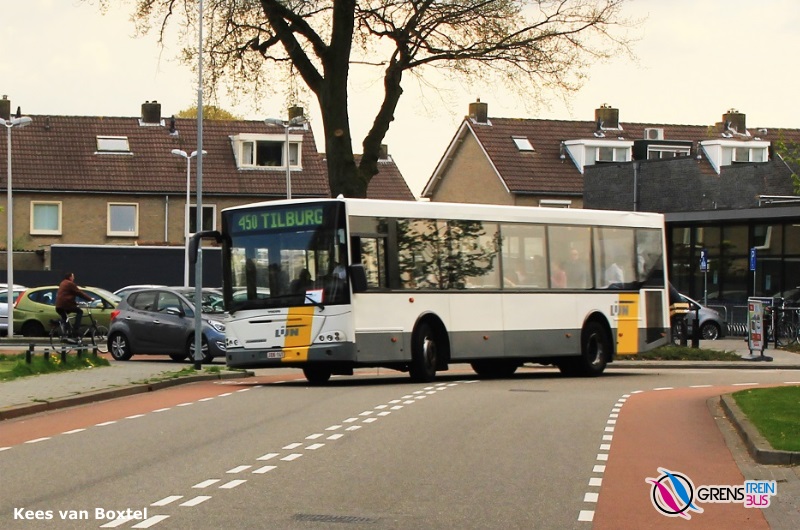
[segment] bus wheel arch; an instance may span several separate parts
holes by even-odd
[[[409,365],[409,372],[413,380],[417,382],[430,382],[434,380],[437,369],[446,369],[449,361],[449,341],[445,326],[437,316],[430,314],[421,316],[415,325],[411,337],[411,361]]]

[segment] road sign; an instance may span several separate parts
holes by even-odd
[[[756,269],[756,247],[752,247],[750,250],[750,261],[749,270],[751,271],[755,271]]]
[[[700,259],[700,271],[703,272],[708,272],[708,259],[707,248],[706,250],[705,248],[701,250]]]

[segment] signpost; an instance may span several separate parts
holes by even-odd
[[[749,270],[753,272],[753,296],[756,296],[757,292],[756,291],[757,282],[756,284],[756,268],[757,254],[756,247],[752,247],[750,250],[750,255]]]
[[[707,293],[707,276],[709,267],[708,260],[708,253],[706,248],[701,249],[700,262],[700,269],[704,274],[704,305],[708,306]]]

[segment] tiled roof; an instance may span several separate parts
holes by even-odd
[[[469,118],[464,119],[465,130],[472,131],[511,193],[522,194],[550,194],[581,195],[583,191],[583,175],[567,154],[562,160],[561,142],[572,140],[596,140],[597,123],[593,121],[499,118],[488,118],[487,123],[479,123]],[[621,129],[604,129],[605,139],[641,140],[645,138],[645,128],[662,128],[664,140],[691,141],[693,157],[700,141],[723,137],[714,125],[708,126],[633,123],[621,123]],[[750,137],[736,137],[736,139],[753,139],[757,137],[773,142],[779,139],[800,143],[800,129],[766,129],[766,133],[754,128],[747,128],[752,131]],[[513,139],[527,137],[534,150],[530,151],[519,150]],[[703,159],[701,170],[704,174],[716,174],[708,161]],[[432,190],[428,189],[436,177],[434,174],[426,189],[426,196],[430,195]]]
[[[379,159],[377,164],[379,173],[372,178],[368,186],[367,197],[371,199],[390,200],[415,200],[414,196],[396,165],[391,157],[384,159]],[[356,163],[360,162],[361,155],[355,155]]]
[[[164,118],[160,125],[141,125],[139,117],[31,116],[33,121],[28,127],[12,129],[12,173],[14,190],[37,191],[155,194],[186,192],[186,160],[171,153],[174,148],[190,152],[197,149],[197,123],[195,119],[175,119],[178,135],[169,134],[170,118]],[[239,133],[274,134],[276,128],[261,121],[228,121],[204,120],[203,129],[203,191],[208,194],[264,197],[285,195],[286,171],[283,167],[248,169],[237,169],[230,138]],[[325,161],[317,150],[311,125],[303,132],[302,153],[302,171],[292,171],[292,192],[295,197],[330,197]],[[388,172],[375,182],[374,194],[395,196],[405,183],[395,164],[378,166]],[[130,154],[96,154],[98,136],[123,136],[129,138]],[[0,159],[4,168],[6,159],[6,140],[0,142]],[[194,158],[191,170],[193,189],[195,185],[197,159]],[[388,189],[380,189],[383,182]]]

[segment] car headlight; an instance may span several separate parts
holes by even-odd
[[[226,327],[224,323],[214,320],[207,320],[208,324],[218,332],[223,333],[225,332]]]

